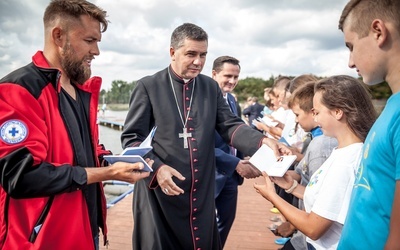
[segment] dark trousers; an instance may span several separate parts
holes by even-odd
[[[291,243],[290,239],[289,241],[287,241],[283,247],[278,250],[295,250],[295,249]]]
[[[217,218],[218,231],[219,231],[221,242],[222,248],[225,243],[235,218],[236,213],[238,190],[238,178],[234,177],[224,177],[220,174],[217,174],[217,178],[216,191],[215,198]],[[221,177],[220,180],[217,179]]]
[[[285,190],[278,186],[279,185],[274,184],[276,192],[279,196],[287,202],[291,204],[296,207],[298,207],[298,200],[294,195],[286,193]],[[291,165],[288,170],[294,170],[294,164]]]
[[[98,250],[99,248],[99,235],[98,235],[94,237],[95,250]]]
[[[307,246],[308,250],[316,250],[316,248],[314,246],[307,242]]]

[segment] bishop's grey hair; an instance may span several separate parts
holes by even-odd
[[[185,39],[188,39],[196,41],[208,41],[208,36],[206,32],[200,27],[194,24],[190,23],[184,23],[176,28],[173,32],[171,36],[171,42],[170,46],[175,49],[177,49],[183,46]]]

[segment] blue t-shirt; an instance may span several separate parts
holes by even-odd
[[[371,129],[365,141],[362,161],[357,173],[351,201],[339,244],[338,249],[383,249],[388,237],[394,194],[396,185],[396,181],[400,179],[400,92],[391,96],[387,102],[386,106],[380,116]]]

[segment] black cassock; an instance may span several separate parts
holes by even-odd
[[[152,142],[153,150],[148,156],[156,161],[153,165],[154,172],[146,179],[139,181],[135,184],[133,208],[134,218],[133,249],[141,250],[180,249],[201,249],[205,250],[216,249],[221,249],[215,215],[214,193],[215,173],[214,138],[215,129],[219,132],[224,139],[246,155],[251,155],[259,148],[264,135],[244,124],[241,119],[232,114],[216,82],[211,78],[201,74],[187,83],[174,74],[169,66],[177,101],[175,100],[167,68],[151,76],[145,77],[138,81],[131,98],[129,110],[121,138],[123,147],[136,146],[146,138],[153,126],[158,126]],[[158,185],[155,174],[162,164],[166,164],[174,168],[186,178],[183,182],[173,177],[176,184],[184,190],[184,194],[176,196],[166,196]],[[185,122],[192,101],[186,128],[193,136],[187,139],[188,148],[184,148],[184,139],[178,137],[183,131],[182,120],[178,111],[177,102]]]

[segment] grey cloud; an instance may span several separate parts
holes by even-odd
[[[266,0],[262,1],[258,0],[248,0],[244,1],[240,0],[232,0],[231,2],[233,6],[236,6],[240,8],[252,7],[253,8],[258,9],[262,8],[267,10],[270,9],[287,9],[310,10],[318,10],[335,9],[339,9],[343,8],[347,0],[337,0],[333,1],[323,0],[316,1],[304,0],[282,0],[278,1],[274,0]]]
[[[101,54],[92,64],[93,72],[99,72],[107,84],[116,79],[128,81],[135,80],[166,67],[169,63],[169,41],[172,30],[184,22],[193,22],[204,28],[209,35],[209,54],[203,73],[209,75],[212,60],[219,55],[228,54],[238,57],[243,63],[242,78],[254,76],[267,78],[271,75],[285,74],[292,75],[307,73],[324,74],[349,72],[343,56],[347,50],[343,44],[343,36],[337,28],[339,15],[347,0],[330,1],[324,0],[222,0],[218,1],[204,0],[200,1],[162,0],[131,1],[127,0],[92,0],[107,12],[111,23],[100,44]],[[43,30],[42,17],[49,0],[0,0],[0,78],[11,70],[28,63],[33,53],[43,47]],[[330,67],[317,62],[324,62],[325,56],[343,64]],[[334,67],[337,71],[328,71]],[[106,84],[102,86],[108,88]]]

